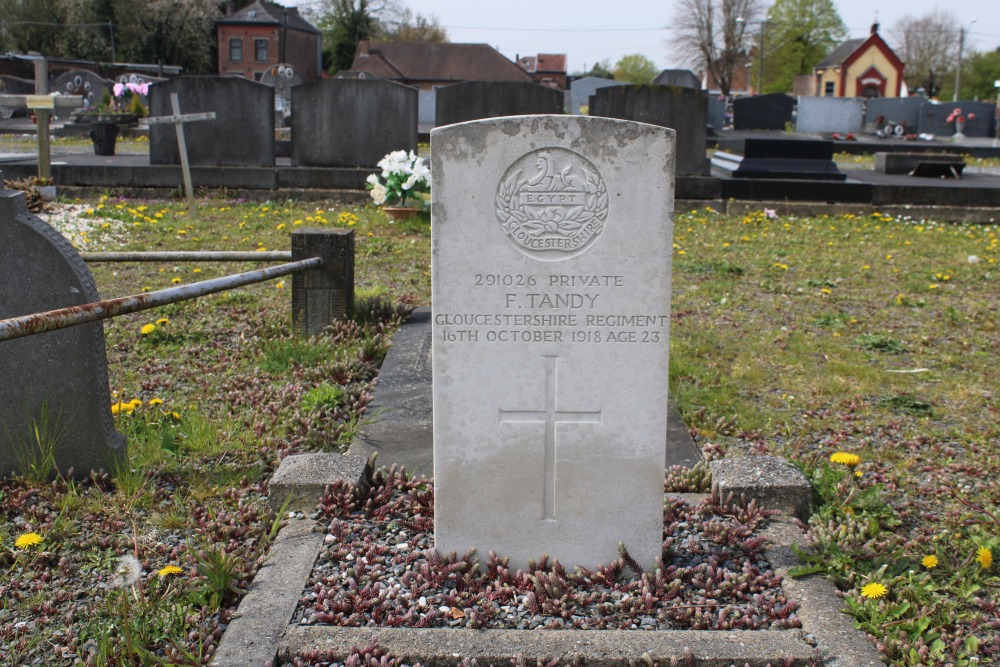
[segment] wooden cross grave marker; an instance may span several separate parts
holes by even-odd
[[[81,108],[83,104],[82,96],[73,95],[63,96],[58,94],[48,95],[47,61],[43,58],[35,61],[36,95],[0,95],[0,107],[8,109],[29,109],[35,113],[37,124],[38,162],[38,178],[51,178],[51,154],[49,136],[49,125],[51,116],[57,111]]]
[[[209,112],[186,114],[181,115],[179,101],[177,93],[171,93],[171,99],[172,115],[168,116],[146,118],[148,125],[163,124],[173,124],[175,127],[186,195],[188,206],[189,215],[193,217],[195,213],[194,195],[183,127],[183,123],[202,120],[214,120],[216,116],[215,112]]]

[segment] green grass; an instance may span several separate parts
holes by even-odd
[[[890,664],[967,665],[976,653],[982,665],[997,663],[997,630],[988,626],[998,597],[997,565],[983,569],[974,556],[981,547],[1000,557],[997,520],[1000,430],[998,228],[890,218],[882,215],[768,219],[762,212],[740,217],[703,210],[675,217],[670,383],[683,416],[702,446],[713,451],[771,453],[787,457],[805,470],[817,489],[810,564],[841,586],[857,625],[873,635]],[[76,485],[0,482],[0,572],[20,573],[0,602],[0,660],[57,666],[93,638],[109,664],[139,664],[140,648],[185,665],[183,652],[212,651],[266,545],[276,517],[266,505],[266,482],[284,453],[344,447],[364,416],[357,409],[369,398],[374,367],[389,342],[376,323],[396,312],[382,303],[429,304],[430,241],[427,221],[392,225],[374,209],[277,202],[254,204],[204,199],[192,220],[181,203],[100,199],[86,204],[93,226],[74,236],[83,249],[287,249],[290,231],[301,225],[354,227],[357,238],[357,273],[358,321],[305,341],[290,338],[290,278],[105,322],[113,402],[142,404],[115,417],[130,446],[129,464]],[[254,268],[254,263],[91,265],[102,296],[120,296]],[[143,560],[144,574],[124,608],[120,591],[102,588],[116,559],[130,553]],[[834,451],[856,452],[862,462],[849,472],[828,462]],[[24,550],[11,548],[17,536],[29,530],[44,536],[43,544]],[[878,581],[889,591],[876,601],[861,597],[860,587]],[[159,578],[151,574],[170,564],[184,569],[182,576]],[[16,622],[33,619],[32,632],[14,631]],[[933,553],[940,565],[928,570],[920,561]],[[157,618],[141,628],[128,619]],[[157,328],[142,336],[144,323]]]

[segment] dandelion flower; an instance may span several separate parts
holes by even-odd
[[[125,555],[117,559],[115,570],[115,577],[109,582],[109,586],[113,588],[122,588],[126,586],[131,586],[137,583],[141,575],[141,563],[132,555]]]
[[[830,462],[837,463],[853,467],[860,463],[860,457],[856,454],[845,452],[836,452],[830,456]]]
[[[148,335],[155,331],[156,327],[154,324],[148,323],[142,326],[141,331],[140,330],[141,335]]]
[[[876,599],[883,596],[888,592],[888,588],[880,582],[872,582],[862,587],[861,592],[862,596],[869,599]]]
[[[939,565],[939,560],[935,554],[925,556],[921,561],[921,564],[928,569],[933,569]]]
[[[169,565],[162,568],[157,572],[157,576],[164,578],[173,575],[179,574],[183,572],[182,568],[175,565]]]
[[[161,318],[157,320],[156,319],[156,324],[160,326],[163,326],[169,323],[169,319],[167,318]]]
[[[174,277],[171,279],[171,283],[176,284],[182,283],[181,282],[181,278],[179,277]]]
[[[285,285],[284,281],[278,281],[274,286],[278,289],[284,289]]]
[[[991,550],[986,547],[982,546],[977,549],[976,556],[976,560],[983,569],[987,569],[992,565],[993,559]]]
[[[32,532],[21,534],[15,541],[15,547],[18,549],[26,549],[39,544],[44,540],[39,534]]]
[[[163,400],[159,398],[153,398],[148,401],[148,405],[153,406],[159,405],[163,404]]]

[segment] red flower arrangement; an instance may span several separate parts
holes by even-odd
[[[956,107],[948,116],[946,120],[949,124],[953,123],[964,124],[967,120],[971,120],[975,118],[975,114],[970,112],[966,118],[961,109]]]

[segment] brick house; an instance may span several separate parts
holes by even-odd
[[[322,69],[321,33],[303,18],[295,7],[286,7],[261,0],[257,0],[249,5],[216,21],[218,40],[218,71],[220,75],[235,75],[258,81],[267,69],[281,63],[291,64],[300,75],[303,81],[311,81],[320,78]]]
[[[526,56],[517,58],[517,64],[526,71],[534,75],[540,84],[562,90],[567,88],[566,54],[539,54],[535,56]]]

